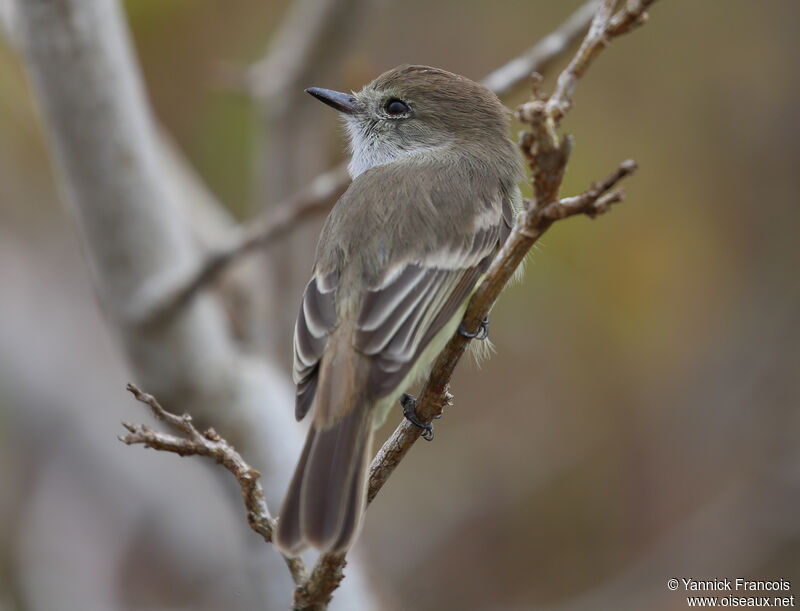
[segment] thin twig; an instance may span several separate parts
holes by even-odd
[[[547,103],[547,114],[557,123],[570,109],[575,86],[597,56],[613,38],[628,32],[637,26],[646,23],[646,9],[656,0],[626,0],[625,5],[616,15],[612,15],[617,0],[601,0],[588,32],[578,51],[565,69],[559,76],[555,90]]]
[[[614,186],[625,177],[631,175],[639,168],[634,160],[626,160],[621,163],[615,172],[602,181],[594,184],[586,191],[580,195],[561,199],[557,204],[551,204],[540,213],[555,221],[576,214],[584,214],[592,218],[608,211],[609,205],[622,201],[624,194],[619,190],[611,191]]]
[[[609,38],[617,37],[628,32],[634,28],[646,24],[648,17],[646,11],[656,0],[626,0],[624,9],[618,12],[612,19],[607,32]]]
[[[224,245],[206,255],[199,265],[185,273],[179,273],[177,277],[159,282],[131,308],[130,318],[134,323],[145,324],[161,320],[180,310],[199,291],[213,282],[221,273],[242,256],[259,248],[270,246],[305,219],[327,212],[351,182],[345,163],[320,175],[305,189],[281,203],[271,207],[244,227],[234,232]],[[542,73],[571,47],[586,29],[593,16],[598,0],[589,0],[564,21],[558,28],[526,51],[492,72],[483,79],[482,84],[500,96],[507,95],[535,73]]]
[[[194,426],[191,416],[187,414],[179,416],[166,411],[153,396],[144,392],[133,384],[128,384],[127,388],[138,401],[149,406],[155,418],[163,422],[182,434],[181,436],[156,431],[145,425],[136,425],[125,422],[121,423],[128,433],[117,438],[128,445],[140,444],[153,449],[175,453],[181,456],[196,455],[209,457],[221,464],[233,474],[240,486],[249,524],[252,530],[261,535],[266,542],[272,541],[275,522],[268,509],[262,488],[259,482],[260,472],[248,464],[234,448],[213,429],[209,429],[202,433]],[[308,579],[302,559],[283,556],[295,583],[299,586]]]

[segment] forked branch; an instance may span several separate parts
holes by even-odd
[[[247,520],[252,530],[261,535],[266,542],[271,542],[275,523],[268,509],[262,488],[259,482],[260,472],[248,464],[234,448],[212,428],[200,433],[194,425],[191,416],[187,414],[179,416],[166,411],[153,396],[142,391],[133,384],[128,384],[127,388],[138,401],[149,406],[154,417],[176,431],[179,435],[156,431],[145,425],[136,425],[125,422],[121,423],[128,433],[117,438],[127,445],[139,444],[152,449],[170,452],[183,456],[198,455],[210,458],[221,464],[235,477],[241,488],[243,500],[247,513]],[[299,585],[305,582],[307,578],[306,572],[302,559],[283,556],[295,583]]]

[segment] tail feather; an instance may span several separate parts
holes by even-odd
[[[306,465],[315,437],[315,430],[313,426],[309,431],[306,441],[283,504],[278,523],[273,539],[274,544],[286,554],[291,556],[295,556],[302,552],[306,544],[301,528],[300,517],[301,498],[300,494]]]
[[[359,381],[365,370],[363,356],[353,351],[350,331],[342,327],[329,339],[325,354],[321,362],[311,407],[314,418],[305,445],[282,508],[275,536],[275,544],[288,554],[295,555],[310,544],[325,552],[345,550],[352,543],[361,524],[365,501],[366,473],[370,453],[373,427],[371,406],[363,397]]]
[[[370,445],[371,427],[367,421],[366,409],[360,407],[351,411],[342,421],[325,431],[316,431],[315,438],[305,470],[301,493],[300,521],[303,533],[308,542],[321,550],[332,551],[339,548],[338,542],[342,540],[350,541],[358,526],[363,506],[363,492],[366,466],[364,462],[366,446]]]
[[[361,455],[356,460],[357,469],[356,476],[359,480],[351,486],[351,492],[346,507],[338,538],[332,545],[332,549],[338,551],[345,550],[349,548],[359,533],[363,520],[364,511],[366,504],[367,480],[369,461],[371,455],[372,437],[371,426],[367,442],[362,447]]]
[[[281,550],[290,555],[298,555],[309,543],[323,552],[335,552],[347,549],[357,534],[361,524],[365,504],[367,463],[371,447],[372,429],[366,408],[355,409],[340,422],[326,430],[319,430],[312,425],[302,454],[282,507],[274,541]]]

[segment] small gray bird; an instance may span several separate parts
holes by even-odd
[[[296,384],[296,418],[301,419],[312,410],[313,421],[280,515],[274,542],[287,554],[296,555],[309,544],[325,552],[345,551],[353,542],[360,528],[365,505],[366,475],[372,449],[373,431],[382,424],[390,408],[417,379],[428,371],[433,360],[458,329],[468,301],[511,228],[521,200],[517,183],[523,175],[517,148],[508,137],[508,113],[493,92],[466,78],[428,66],[404,65],[384,73],[359,92],[348,94],[315,87],[306,91],[343,114],[353,153],[349,168],[353,182],[331,211],[318,242],[312,278],[306,287],[295,328],[293,377]]]

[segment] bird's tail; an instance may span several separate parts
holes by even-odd
[[[360,399],[352,368],[356,363],[352,362],[353,354],[338,359],[334,348],[323,362],[313,404],[314,418],[281,511],[275,535],[275,544],[287,555],[296,555],[309,544],[324,552],[345,551],[354,540],[360,528],[366,500],[366,476],[371,450],[373,432],[371,412],[367,403]]]

